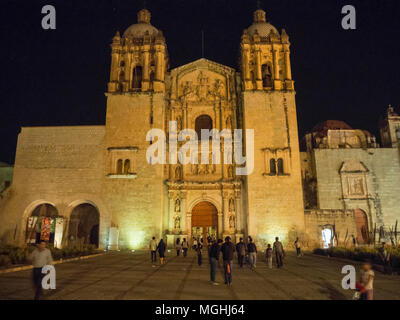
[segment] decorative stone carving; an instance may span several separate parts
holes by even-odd
[[[180,229],[180,216],[175,216],[174,223],[174,228],[176,229]]]
[[[193,83],[193,81],[184,81],[181,85],[181,89],[182,95],[179,97],[181,101],[194,102],[212,102],[216,99],[222,99],[226,96],[225,89],[225,85],[221,79],[216,79],[210,80],[210,77],[206,75],[200,70],[196,83]]]
[[[235,229],[235,219],[234,215],[230,215],[229,220],[229,228],[231,229]]]
[[[180,180],[182,180],[182,169],[179,165],[177,168],[176,166],[175,173],[175,179],[179,181]]]
[[[176,199],[175,204],[175,212],[180,212],[181,210],[181,203],[179,199]]]
[[[234,200],[235,199],[231,198],[229,200],[229,211],[232,212],[235,210],[234,207]]]

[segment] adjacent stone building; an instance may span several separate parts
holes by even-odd
[[[240,48],[240,72],[204,58],[170,70],[166,40],[162,32],[152,25],[150,12],[144,9],[138,13],[138,22],[121,34],[117,32],[111,43],[111,70],[107,94],[107,114],[104,126],[47,127],[23,128],[18,138],[13,185],[2,194],[0,202],[0,240],[20,244],[48,240],[58,246],[90,243],[103,248],[144,247],[152,236],[164,237],[171,246],[177,238],[232,236],[233,240],[250,235],[262,246],[278,235],[284,242],[291,242],[298,236],[311,245],[320,245],[327,230],[350,228],[354,234],[362,227],[371,229],[374,224],[385,225],[393,223],[400,214],[396,210],[399,178],[398,117],[393,111],[382,124],[384,148],[379,148],[374,137],[367,133],[346,127],[331,130],[323,125],[305,137],[305,152],[300,153],[294,85],[291,72],[289,38],[285,31],[280,32],[267,21],[265,12],[259,9],[254,13],[253,24],[243,32]],[[248,175],[238,175],[236,170],[242,166],[228,160],[234,148],[221,142],[220,162],[182,164],[171,161],[165,164],[155,164],[147,151],[159,142],[148,136],[149,131],[160,128],[168,141],[174,134],[174,123],[179,134],[184,129],[192,129],[200,135],[202,129],[230,130],[243,129],[243,143],[254,144],[254,170]],[[212,140],[207,144],[198,144],[199,160],[204,152],[205,158],[214,159]],[[168,144],[166,159],[175,153]],[[185,144],[183,139],[178,148]]]

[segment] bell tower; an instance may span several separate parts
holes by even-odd
[[[265,11],[258,9],[253,14],[253,24],[243,32],[241,43],[241,65],[243,125],[245,129],[254,130],[254,172],[246,177],[248,210],[247,230],[249,235],[256,236],[258,241],[272,243],[276,235],[285,242],[297,236],[301,237],[304,231],[304,212],[302,192],[299,145],[294,85],[291,72],[289,38],[284,29],[280,34],[274,26],[267,21]]]
[[[168,68],[168,56],[166,43],[162,31],[158,30],[150,24],[151,16],[149,10],[143,9],[137,15],[138,23],[131,26],[126,30],[122,37],[118,31],[114,37],[111,46],[111,65],[110,80],[108,87],[108,92],[146,92],[150,91],[157,92],[164,92],[165,88],[165,73]]]
[[[151,16],[149,10],[143,9],[137,15],[138,19],[137,23],[130,26],[122,35],[117,31],[111,45],[111,65],[110,80],[108,84],[106,126],[104,158],[104,176],[103,193],[106,198],[112,217],[111,225],[117,226],[119,230],[119,245],[133,247],[138,246],[140,242],[147,243],[153,236],[160,237],[162,232],[160,222],[162,220],[163,208],[163,165],[153,165],[147,161],[146,152],[152,142],[147,141],[147,133],[152,129],[165,129],[164,119],[166,106],[165,99],[165,77],[168,67],[168,56],[166,43],[162,32],[151,24]]]
[[[289,38],[284,29],[282,31],[281,36],[274,26],[267,22],[265,11],[259,9],[254,12],[253,24],[243,32],[241,44],[241,67],[244,90],[274,90],[278,91],[285,90],[294,90],[294,86],[291,73],[290,56],[290,47]]]

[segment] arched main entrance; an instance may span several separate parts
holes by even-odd
[[[87,203],[83,203],[75,207],[71,213],[70,221],[69,225],[68,240],[70,245],[74,245],[91,244],[97,247],[99,246],[99,213],[96,207],[91,204]]]
[[[58,216],[58,212],[56,208],[52,205],[48,203],[43,203],[36,206],[33,210],[30,216],[27,221],[26,236],[26,243],[38,243],[41,241],[45,241],[51,244],[54,244],[55,238],[56,220]]]
[[[360,244],[367,244],[369,239],[368,219],[366,214],[363,210],[359,209],[355,209],[355,218],[357,233],[357,242]]]
[[[204,201],[197,204],[192,210],[192,237],[203,237],[204,241],[209,237],[217,238],[218,226],[218,212],[215,206],[211,203],[207,201]]]

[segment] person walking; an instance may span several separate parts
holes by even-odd
[[[266,252],[266,256],[267,264],[270,269],[272,269],[272,258],[273,254],[272,250],[273,251],[271,247],[271,244],[268,244],[267,247]]]
[[[181,249],[180,239],[178,238],[176,241],[176,248],[177,256],[179,257]]]
[[[151,261],[153,265],[154,268],[156,261],[156,257],[157,243],[155,237],[152,237],[152,240],[151,240],[149,245],[151,253]]]
[[[244,241],[243,243],[243,238],[240,238],[240,240],[236,245],[236,250],[238,258],[238,263],[241,269],[242,267],[243,269],[243,264],[246,253],[246,247]]]
[[[276,237],[275,240],[276,240],[273,245],[273,251],[275,254],[277,268],[281,268],[283,265],[283,258],[285,253],[283,247],[282,243],[279,241],[279,237]]]
[[[53,259],[50,250],[46,248],[46,241],[41,241],[37,246],[37,247],[30,255],[28,259],[33,265],[33,269],[32,276],[34,289],[35,293],[34,296],[34,300],[39,300],[42,294],[42,279],[46,275],[42,273],[42,268],[47,265],[51,265],[53,263]]]
[[[196,251],[197,251],[198,263],[199,266],[203,265],[202,264],[202,248],[203,248],[201,243],[198,243]]]
[[[218,238],[218,242],[214,240],[210,248],[209,256],[210,262],[210,281],[212,285],[218,285],[220,284],[215,281],[216,268],[217,269],[220,251],[221,249],[222,240]]]
[[[378,250],[378,254],[382,261],[384,268],[384,274],[392,274],[391,259],[391,255],[389,251],[385,242],[382,242],[382,244],[380,248]]]
[[[164,242],[163,239],[160,239],[159,243],[157,247],[157,249],[159,253],[160,263],[162,266],[165,262],[165,253],[166,247]]]
[[[183,253],[183,257],[186,257],[187,255],[188,248],[189,246],[187,240],[186,242],[186,238],[183,238],[182,244],[181,245]]]
[[[256,267],[257,249],[255,243],[254,243],[252,238],[249,239],[248,247],[248,251],[250,267],[251,269],[255,269]]]
[[[362,264],[362,268],[360,274],[360,282],[363,287],[363,290],[360,295],[360,300],[373,300],[373,284],[375,275],[371,265],[369,262],[365,262]]]
[[[232,265],[233,255],[235,251],[235,246],[231,243],[231,239],[228,235],[225,239],[225,243],[221,246],[221,250],[223,257],[224,272],[225,278],[225,284],[230,285],[231,285],[232,281]]]
[[[198,241],[196,237],[193,242],[193,249],[196,250],[197,248]]]
[[[294,243],[294,245],[296,249],[297,257],[301,257],[302,256],[301,251],[301,244],[298,237],[297,237]]]

